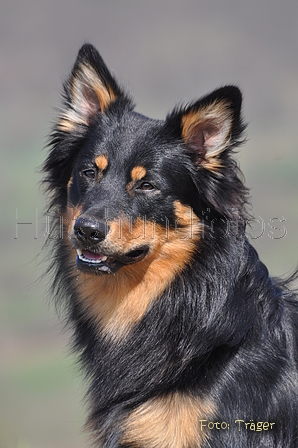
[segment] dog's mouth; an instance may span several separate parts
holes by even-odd
[[[139,262],[145,258],[149,251],[149,247],[142,247],[130,251],[123,255],[119,256],[112,257],[101,253],[96,253],[89,250],[83,250],[77,249],[77,253],[76,264],[77,268],[83,271],[97,274],[102,274],[106,273],[109,274],[114,273],[120,269],[121,267]]]

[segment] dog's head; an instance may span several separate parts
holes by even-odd
[[[243,128],[241,117],[241,94],[238,88],[233,86],[223,87],[185,107],[176,108],[164,121],[153,120],[136,113],[131,100],[116,81],[95,49],[90,45],[84,45],[80,51],[70,77],[64,87],[64,101],[62,110],[52,135],[51,151],[44,168],[47,175],[46,181],[53,192],[53,204],[62,213],[70,244],[76,254],[76,264],[78,269],[95,274],[114,273],[122,268],[126,268],[142,261],[145,267],[155,259],[170,260],[175,266],[173,273],[188,263],[200,245],[206,223],[214,229],[227,226],[225,221],[233,219],[243,220],[246,191],[238,175],[237,167],[231,155],[232,150],[238,145]]]

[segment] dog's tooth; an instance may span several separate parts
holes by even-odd
[[[77,253],[80,258],[82,255],[82,251],[79,249],[77,249]]]
[[[102,261],[106,261],[107,260],[107,256],[105,256],[100,260]]]
[[[101,269],[103,271],[109,271],[109,270],[108,266],[102,266]]]

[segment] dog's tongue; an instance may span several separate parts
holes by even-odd
[[[97,254],[87,250],[85,251],[83,251],[83,255],[88,259],[99,261],[105,256],[101,254]]]

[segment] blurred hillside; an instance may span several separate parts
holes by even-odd
[[[37,170],[47,154],[43,149],[60,101],[61,82],[69,72],[81,45],[88,40],[95,45],[120,81],[132,91],[140,112],[161,119],[179,101],[187,102],[227,83],[236,83],[244,92],[244,116],[249,124],[247,132],[248,141],[238,156],[247,184],[251,189],[254,215],[257,219],[251,229],[252,240],[273,274],[285,274],[298,264],[297,228],[298,224],[298,152],[297,143],[298,89],[298,4],[297,0],[211,0],[151,0],[147,2],[104,0],[26,0],[22,2],[3,0],[0,7],[0,60],[1,244],[0,348],[0,448],[81,448],[87,444],[80,430],[84,420],[83,389],[74,359],[68,355],[66,333],[57,319],[52,305],[47,304],[47,281],[36,282],[44,269],[37,257],[45,238],[44,201],[39,190],[40,177]]]

